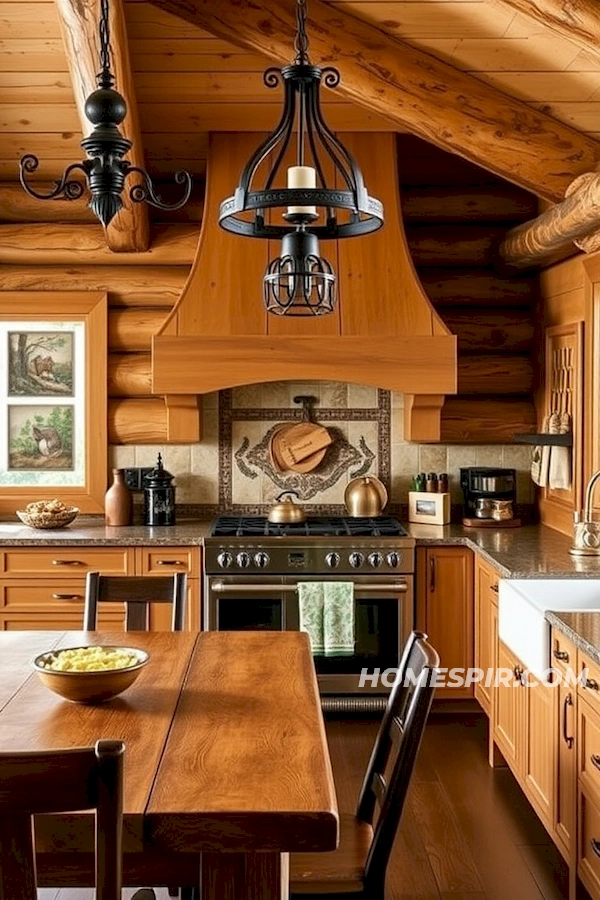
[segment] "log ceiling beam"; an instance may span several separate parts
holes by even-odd
[[[400,129],[409,131],[447,151],[453,152],[550,201],[562,199],[567,186],[576,176],[594,168],[600,153],[600,143],[428,54],[381,32],[378,28],[320,0],[311,0],[308,25],[311,53],[315,61],[340,67],[343,77],[337,92],[362,106],[383,115]],[[290,0],[197,0],[149,0],[155,6],[234,44],[260,53],[276,63],[287,64],[292,57],[296,10]]]
[[[55,0],[82,130],[85,137],[89,134],[91,127],[84,113],[85,98],[96,88],[96,76],[99,69],[98,0]],[[117,88],[125,99],[127,106],[127,115],[121,127],[122,134],[134,144],[127,157],[134,166],[144,167],[143,149],[128,49],[123,0],[110,0],[110,19],[112,66]],[[129,192],[129,178],[123,193],[124,207],[113,219],[106,229],[106,240],[111,250],[119,252],[143,252],[149,248],[149,216],[146,204],[131,203]]]
[[[501,0],[506,4],[536,21],[548,29],[595,55],[599,54],[598,36],[600,35],[600,7],[597,0]]]
[[[501,270],[517,270],[548,265],[572,255],[578,247],[588,252],[598,249],[597,235],[600,231],[600,173],[587,173],[574,181],[568,190],[566,198],[560,203],[552,206],[535,218],[512,228],[500,242],[497,252],[497,267]]]

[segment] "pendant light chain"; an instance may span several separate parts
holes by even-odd
[[[306,29],[307,5],[307,0],[297,0],[296,13],[297,31],[294,44],[296,52],[295,64],[300,65],[304,65],[308,64],[308,50],[309,44]]]
[[[99,87],[109,89],[113,87],[115,80],[111,71],[110,54],[110,34],[109,11],[109,0],[101,0],[100,7],[101,12],[99,24],[100,52],[100,59],[101,71],[97,77],[97,82]]]

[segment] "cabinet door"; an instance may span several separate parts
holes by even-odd
[[[580,789],[578,805],[579,819],[579,830],[577,861],[577,872],[583,883],[593,898],[600,898],[600,809],[595,799],[584,790]]]
[[[524,763],[524,746],[526,737],[525,706],[524,695],[527,689],[521,685],[518,673],[522,668],[518,660],[500,640],[497,653],[498,665],[498,676],[506,676],[503,680],[499,677],[495,690],[493,707],[494,717],[494,739],[512,771],[518,776],[522,775]]]
[[[474,647],[473,624],[473,555],[470,549],[451,547],[436,547],[432,548],[419,548],[417,554],[417,625],[428,634],[430,641],[439,654],[441,668],[460,669],[463,676],[473,665]],[[473,696],[473,686],[460,685],[454,686],[445,686],[436,689],[436,699],[468,698]]]
[[[523,696],[526,709],[526,735],[524,743],[524,785],[527,796],[544,824],[552,833],[554,822],[555,773],[556,698],[557,690],[552,684],[540,683],[521,690],[515,690]],[[570,728],[574,728],[574,717],[571,716]]]
[[[475,562],[475,640],[474,653],[475,667],[484,672],[484,680],[475,684],[475,697],[487,715],[491,716],[492,690],[490,675],[495,668],[497,633],[497,594],[498,574],[476,555]]]

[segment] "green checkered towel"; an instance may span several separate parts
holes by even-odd
[[[338,656],[353,656],[355,646],[354,623],[354,586],[352,582],[300,582],[298,586],[300,621],[300,630],[307,632],[310,638],[313,655]]]

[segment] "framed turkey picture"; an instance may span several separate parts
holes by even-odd
[[[102,512],[106,482],[107,432],[107,301],[106,294],[95,292],[0,292],[0,514],[11,513],[32,501],[56,498],[85,512]]]

